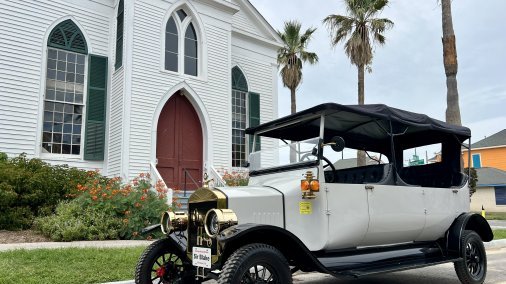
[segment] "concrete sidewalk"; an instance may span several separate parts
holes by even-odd
[[[50,242],[28,243],[20,243],[4,244],[0,244],[0,251],[4,251],[20,249],[32,250],[35,249],[48,249],[71,248],[120,248],[127,247],[146,246],[152,243],[154,241],[136,240],[109,240],[107,241],[85,241],[63,242]]]

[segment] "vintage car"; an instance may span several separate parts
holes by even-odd
[[[152,243],[140,257],[136,270],[135,283],[198,283],[210,279],[216,279],[218,283],[292,283],[292,273],[299,271],[314,271],[331,274],[336,277],[358,277],[380,273],[397,271],[453,262],[458,277],[462,283],[483,283],[486,277],[487,263],[483,241],[487,242],[493,240],[493,233],[488,223],[481,215],[470,213],[469,177],[461,171],[461,148],[471,135],[469,128],[447,124],[427,116],[380,105],[343,105],[330,103],[321,105],[245,130],[252,137],[250,145],[256,145],[249,158],[249,185],[245,187],[204,187],[197,190],[190,196],[188,212],[167,212],[162,215],[161,228],[166,237]],[[409,166],[404,163],[403,150],[437,143],[441,144],[441,155],[438,162]],[[330,156],[339,156],[345,147],[366,152],[373,162],[364,166],[348,168],[336,168]],[[376,153],[375,159],[370,153]]]

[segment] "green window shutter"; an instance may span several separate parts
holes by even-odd
[[[260,95],[257,93],[250,92],[249,94],[248,92],[248,99],[249,103],[248,107],[249,115],[249,126],[247,127],[254,127],[259,125],[260,123]],[[249,151],[251,154],[253,147],[253,135],[250,135],[249,140]],[[260,137],[257,137],[257,139],[255,149],[257,151],[261,149]]]
[[[115,69],[119,69],[122,65],[123,49],[123,43],[124,21],[124,9],[123,0],[120,0],[118,9],[117,20],[116,46],[115,59]]]
[[[88,95],[86,108],[87,108],[85,129],[84,150],[84,160],[104,161],[106,118],[107,86],[107,75],[108,61],[106,57],[90,55],[89,57],[88,80]]]

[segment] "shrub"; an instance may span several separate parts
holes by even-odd
[[[39,159],[27,159],[25,154],[22,154],[17,157],[9,159],[4,153],[0,153],[0,204],[0,230],[5,229],[12,230],[29,228],[32,224],[35,216],[51,214],[54,210],[59,201],[67,199],[71,189],[76,187],[78,183],[86,183],[87,178],[86,171],[68,167],[67,165],[52,166]]]
[[[249,181],[249,175],[247,171],[241,172],[233,171],[229,173],[228,171],[224,171],[222,178],[226,183],[229,186],[247,186]]]
[[[117,218],[111,218],[107,212],[101,211],[93,207],[84,207],[76,200],[70,201],[63,201],[56,207],[56,214],[36,219],[35,224],[35,228],[39,230],[45,235],[56,241],[91,240],[96,240],[117,239],[122,225],[121,221]]]
[[[76,208],[86,208],[87,212],[81,216],[69,211],[64,207],[53,216],[39,219],[37,223],[37,228],[46,235],[55,240],[91,240],[99,238],[112,239],[118,238],[123,239],[141,238],[140,231],[147,226],[158,223],[162,212],[169,209],[166,197],[167,191],[160,183],[154,186],[154,191],[148,174],[141,174],[130,183],[123,184],[120,178],[107,178],[102,176],[97,172],[88,172],[88,182],[84,184],[78,184],[75,193],[71,193],[76,198],[69,203]],[[96,226],[82,234],[77,233],[78,228],[87,225],[94,224],[95,220],[103,220],[103,217],[111,222],[108,226]],[[61,233],[54,234],[53,231],[65,232],[65,236]],[[59,229],[65,227],[71,227],[68,229]]]

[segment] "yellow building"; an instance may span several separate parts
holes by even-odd
[[[496,168],[501,170],[506,171],[506,129],[501,131],[472,144],[471,147],[471,166],[477,169],[484,167]],[[462,153],[465,167],[468,167],[468,150],[463,148]]]

